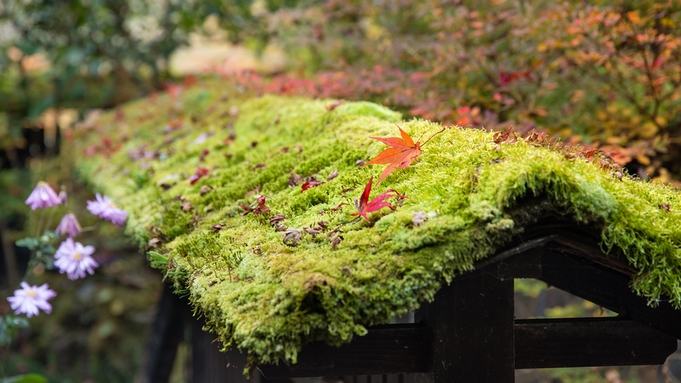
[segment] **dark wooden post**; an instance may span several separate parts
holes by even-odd
[[[416,380],[420,382],[445,383],[457,382],[498,383],[514,382],[514,334],[513,279],[504,280],[479,270],[473,273],[455,278],[450,286],[443,287],[436,295],[434,302],[428,305],[421,311],[422,319],[433,331],[433,357],[431,372],[419,375]]]
[[[152,332],[145,357],[144,368],[142,375],[136,380],[146,383],[167,383],[170,377],[175,359],[178,346],[184,337],[184,326],[186,322],[186,318],[192,316],[186,302],[173,293],[171,286],[165,285],[159,304],[159,307],[152,328]]]

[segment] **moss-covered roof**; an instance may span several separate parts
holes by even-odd
[[[276,362],[281,356],[293,361],[303,344],[317,339],[340,345],[365,332],[367,327],[418,307],[459,272],[471,269],[476,261],[490,256],[542,216],[555,216],[600,230],[604,252],[616,248],[637,271],[632,288],[651,300],[667,294],[676,308],[681,307],[681,194],[672,187],[620,177],[594,163],[523,141],[496,144],[490,132],[453,127],[434,137],[410,167],[397,169],[372,190],[371,198],[391,188],[408,197],[390,200],[397,210],[384,209],[368,215],[370,223],[350,215],[356,211],[352,200],[359,197],[370,177],[380,175],[384,166],[357,166],[356,161],[371,159],[387,147],[369,136],[398,136],[397,123],[415,139],[440,131],[441,125],[421,120],[400,121],[400,115],[376,104],[360,102],[338,105],[330,100],[311,100],[268,96],[244,99],[237,90],[215,80],[185,91],[178,100],[164,95],[155,100],[140,100],[99,118],[93,128],[98,134],[76,142],[77,169],[82,177],[130,213],[126,230],[152,252],[152,263],[189,296],[190,301],[225,345],[248,349],[251,362]],[[276,214],[286,215],[280,225],[302,231],[296,246],[269,222]],[[259,195],[264,195],[270,212],[246,214],[241,204],[256,207]],[[325,183],[302,192],[292,173]],[[427,221],[420,225],[412,223],[416,212],[426,213]],[[322,232],[314,237],[303,229]],[[203,174],[193,185],[190,177]],[[543,202],[527,205],[528,198]],[[337,178],[326,180],[336,170]]]

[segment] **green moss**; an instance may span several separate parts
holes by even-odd
[[[370,223],[352,216],[354,204],[371,175],[379,175],[383,166],[356,166],[356,161],[371,159],[386,147],[369,136],[397,136],[396,122],[413,137],[428,137],[442,127],[423,120],[398,121],[399,115],[372,103],[346,103],[329,112],[329,101],[267,96],[254,98],[233,94],[221,102],[227,85],[214,82],[185,92],[183,109],[164,96],[155,105],[143,100],[124,106],[125,121],[116,121],[112,112],[100,118],[95,128],[100,134],[81,139],[74,153],[108,135],[123,147],[113,154],[82,159],[78,166],[82,176],[130,212],[127,230],[143,244],[153,237],[162,240],[159,251],[169,256],[165,273],[179,289],[187,289],[192,304],[226,346],[246,348],[253,363],[277,362],[282,356],[293,361],[303,344],[319,339],[338,345],[366,332],[366,326],[387,322],[391,316],[402,314],[433,298],[440,286],[503,246],[534,222],[551,214],[600,230],[604,250],[622,249],[627,261],[639,271],[633,283],[635,291],[653,300],[667,294],[676,308],[681,307],[681,196],[674,188],[626,179],[618,180],[597,166],[579,159],[568,161],[562,154],[522,142],[495,145],[490,132],[452,128],[434,137],[410,167],[396,170],[372,190],[372,197],[393,188],[409,198],[394,202],[398,210],[385,209],[369,214]],[[297,246],[289,246],[268,222],[274,214],[285,214],[284,226],[302,231]],[[326,182],[304,192],[288,184],[292,173]],[[269,214],[246,214],[240,204],[255,206],[260,194],[266,195]],[[152,155],[137,160],[127,153],[145,144]],[[314,238],[302,229],[318,227],[318,221],[328,222],[328,228]],[[428,221],[417,227],[412,222],[415,212],[431,212]],[[334,250],[326,233],[336,228],[343,239]],[[184,116],[184,126],[166,133],[168,120]],[[201,166],[211,172],[192,185],[188,179]],[[143,183],[124,176],[149,171]],[[237,138],[230,141],[232,123]],[[238,117],[228,112],[238,107]],[[339,176],[327,180],[335,170]],[[661,204],[672,206],[667,213]]]

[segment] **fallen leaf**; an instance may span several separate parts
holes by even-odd
[[[346,204],[345,202],[342,202],[337,205],[337,206],[330,208],[330,210],[334,211],[338,211],[342,206]]]
[[[212,186],[208,185],[205,185],[201,187],[200,191],[200,195],[203,196],[208,193],[213,189]]]
[[[343,105],[343,101],[337,101],[339,100],[327,104],[326,108],[328,111],[332,111],[339,106]]]
[[[161,243],[161,241],[159,238],[155,237],[148,242],[147,247],[147,251],[151,249],[157,248]]]
[[[278,223],[282,222],[286,218],[284,214],[277,214],[273,216],[272,216],[269,221],[271,226],[273,227],[277,226]]]
[[[312,228],[304,227],[303,230],[307,233],[311,235],[313,237],[317,237],[315,236],[321,233],[321,230],[316,228]]]
[[[418,211],[414,213],[413,217],[412,222],[415,226],[419,226],[429,219],[425,212],[419,211]]]
[[[301,231],[296,229],[289,228],[284,232],[282,236],[284,244],[285,244],[289,246],[297,246],[298,242],[301,238]]]
[[[342,236],[338,235],[334,237],[333,238],[331,241],[331,248],[335,250],[343,239],[344,239]]]
[[[288,182],[289,186],[294,187],[303,182],[303,178],[297,174],[292,172],[291,175],[292,176],[288,178]]]
[[[198,167],[194,175],[193,175],[189,178],[190,182],[190,185],[194,185],[201,177],[209,175],[210,172],[208,168]]]
[[[317,224],[322,230],[326,230],[328,228],[329,224],[328,222],[324,221],[318,221]]]
[[[324,182],[313,181],[310,181],[303,183],[301,187],[301,193],[310,188],[315,187],[326,183]]]
[[[423,144],[419,142],[414,143],[413,139],[404,131],[397,125],[402,138],[394,137],[389,137],[385,138],[377,137],[369,137],[382,142],[391,147],[385,150],[364,165],[381,164],[388,164],[379,178],[378,184],[391,173],[395,168],[404,168],[410,165],[413,159],[421,155],[421,147],[436,135],[442,132],[445,128],[434,134]]]
[[[215,233],[219,232],[222,228],[226,226],[226,225],[222,223],[220,223],[213,225],[211,228],[211,230]]]
[[[513,143],[517,141],[518,135],[518,134],[513,131],[513,127],[511,127],[507,130],[502,132],[497,132],[493,135],[493,139],[495,143],[499,144],[504,142],[509,143]]]
[[[335,178],[339,175],[339,171],[337,170],[333,170],[327,177],[327,181],[330,181]]]
[[[357,213],[352,213],[353,216],[362,216],[369,223],[369,219],[365,216],[369,213],[377,211],[385,207],[389,207],[392,211],[397,209],[386,201],[387,198],[396,197],[401,199],[407,197],[400,194],[394,189],[390,189],[382,193],[370,201],[369,200],[373,179],[373,175],[365,188],[359,200],[355,199],[355,205],[358,211]]]
[[[270,209],[266,204],[266,196],[261,194],[253,204],[248,205],[241,203],[238,205],[245,211],[240,215],[244,216],[250,213],[252,213],[257,215],[271,211]]]
[[[262,196],[258,197],[257,202],[258,206],[254,209],[253,208],[252,212],[257,215],[270,211],[270,208],[266,206],[266,196],[264,195],[260,195]]]
[[[210,153],[210,151],[209,149],[205,149],[200,153],[199,157],[199,161],[202,162],[204,161],[206,156]]]
[[[327,238],[329,238],[333,236],[340,231],[340,227],[341,226],[337,227],[328,233],[326,235]]]

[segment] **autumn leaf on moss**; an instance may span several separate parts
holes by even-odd
[[[359,200],[355,199],[355,205],[358,209],[358,213],[352,213],[351,216],[361,216],[369,223],[369,219],[365,216],[369,213],[377,211],[385,207],[389,207],[393,211],[397,209],[385,200],[392,197],[396,197],[402,199],[407,196],[399,194],[396,190],[392,189],[387,190],[370,201],[369,200],[373,179],[373,175],[365,188]]]
[[[195,174],[193,175],[189,178],[190,184],[190,185],[194,185],[199,179],[205,176],[208,176],[210,173],[209,169],[202,167],[197,167]]]
[[[385,138],[377,137],[369,137],[382,142],[391,147],[386,149],[377,156],[368,162],[363,166],[375,164],[388,164],[379,178],[378,183],[388,176],[395,168],[404,168],[410,165],[413,159],[421,155],[421,147],[436,135],[444,131],[444,128],[440,131],[434,134],[427,141],[422,144],[419,142],[414,143],[413,139],[404,131],[397,125],[402,138],[394,137],[389,137]]]
[[[308,182],[303,183],[301,187],[301,193],[310,188],[325,184],[325,182],[312,181],[308,181]]]
[[[504,131],[501,131],[494,133],[493,138],[494,142],[498,144],[505,143],[513,143],[517,141],[519,136],[516,132],[514,132],[512,125],[508,130]]]
[[[270,208],[266,204],[266,195],[262,195],[257,198],[256,202],[250,205],[250,206],[242,203],[238,205],[245,211],[240,215],[244,216],[251,213],[258,215],[265,213],[270,212]]]

